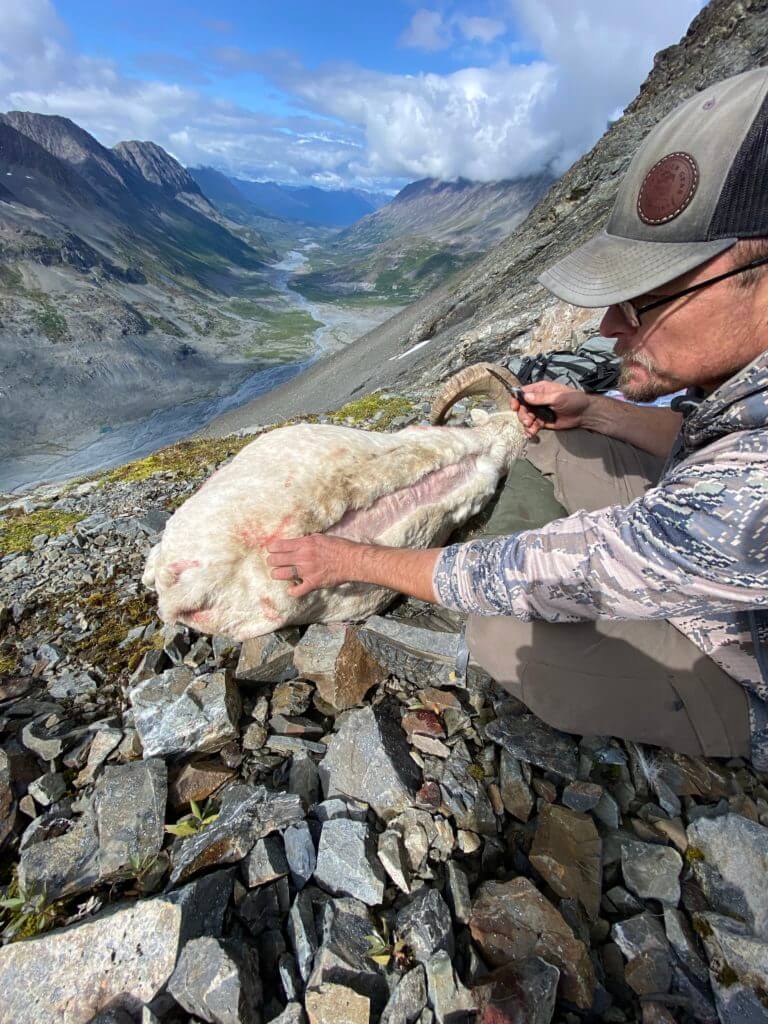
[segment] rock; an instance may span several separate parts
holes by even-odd
[[[621,822],[620,808],[616,800],[609,792],[605,791],[594,809],[594,816],[600,821],[609,829],[614,831],[619,829]]]
[[[720,1021],[726,1024],[764,1024],[768,1019],[768,1010],[765,1003],[768,984],[768,943],[750,934],[748,927],[732,918],[714,913],[701,913],[694,916],[695,927],[701,936],[709,959],[710,975]]]
[[[359,821],[366,821],[368,810],[366,803],[349,799],[331,798],[315,805],[312,810],[312,816],[321,823],[336,818],[348,818]]]
[[[569,736],[551,728],[533,714],[523,714],[517,717],[503,717],[490,722],[484,730],[488,739],[498,744],[512,756],[569,779],[575,779],[577,774],[578,756],[578,748],[576,742]]]
[[[692,975],[702,982],[707,982],[707,969],[699,953],[695,937],[691,929],[686,915],[671,907],[664,907],[663,911],[666,936],[669,943],[679,960]]]
[[[99,845],[96,829],[96,820],[91,807],[87,806],[80,817],[68,818],[62,814],[48,814],[32,822],[22,838],[18,870],[19,882],[23,890],[33,893],[44,892],[48,901],[87,891],[98,884],[100,876],[98,855]]]
[[[176,811],[186,807],[193,801],[201,805],[212,796],[226,783],[235,777],[236,772],[225,767],[219,760],[209,759],[201,759],[185,763],[170,774],[169,797],[172,806]]]
[[[410,953],[416,960],[425,964],[433,955],[441,950],[452,956],[454,951],[454,941],[450,911],[438,890],[424,886],[398,913],[396,923],[396,933],[398,938],[404,942]]]
[[[589,816],[552,804],[544,804],[539,815],[537,828],[530,854],[530,861],[554,891],[563,897],[579,899],[591,920],[596,920],[600,908],[602,868],[602,842],[593,821]]]
[[[409,625],[403,621],[371,615],[360,630],[358,636],[361,643],[377,662],[385,669],[386,673],[419,686],[465,686],[465,680],[458,677],[456,667],[460,651],[460,637],[458,632],[441,632]],[[471,659],[467,667],[466,682],[478,688],[488,682],[489,676]]]
[[[335,896],[351,896],[370,906],[375,906],[383,903],[384,889],[384,874],[376,858],[374,837],[366,823],[340,818],[325,823],[322,827],[315,871],[315,879],[320,886]]]
[[[219,749],[238,735],[238,722],[241,711],[241,704],[236,685],[223,670],[193,677],[187,668],[166,670],[161,676],[144,681],[130,691],[129,697],[134,713],[134,722],[142,742],[144,757],[165,756],[194,752],[210,752]]]
[[[242,737],[242,749],[251,751],[261,749],[265,744],[268,736],[267,729],[261,724],[254,722],[247,727]]]
[[[458,828],[468,830],[485,835],[496,836],[497,824],[492,805],[482,784],[471,772],[471,765],[456,755],[455,747],[451,757],[444,765],[440,778],[440,786],[443,804],[449,809]]]
[[[197,834],[175,843],[172,854],[173,868],[170,881],[174,885],[213,865],[237,862],[245,857],[257,840],[303,819],[303,811],[299,798],[294,795],[268,792],[265,788],[239,784],[229,786],[224,793],[218,818]]]
[[[286,876],[289,872],[289,868],[285,853],[283,842],[278,836],[270,835],[257,842],[244,861],[242,867],[243,876],[248,887],[253,888]]]
[[[382,682],[387,674],[359,642],[356,628],[345,624],[311,624],[294,651],[294,665],[301,677],[316,682],[318,695],[333,709],[338,712],[358,705],[370,688]]]
[[[273,633],[247,640],[243,643],[235,673],[236,680],[240,682],[282,682],[293,675],[292,668],[294,652],[294,647],[276,634]]]
[[[629,840],[622,844],[621,853],[622,870],[627,887],[637,896],[647,899],[657,899],[668,906],[676,906],[680,899],[680,889],[679,878],[683,863],[682,858],[678,852],[672,848]]]
[[[390,827],[399,833],[406,854],[408,866],[413,873],[418,874],[425,870],[427,857],[433,843],[437,840],[438,834],[435,820],[432,815],[425,811],[412,807],[391,821]]]
[[[370,1000],[365,997],[342,985],[323,983],[318,988],[306,991],[305,1004],[310,1024],[369,1024],[370,1012]]]
[[[527,957],[499,969],[483,978],[473,990],[478,1009],[477,1024],[550,1024],[553,1016],[560,972],[557,968],[539,957]]]
[[[289,1002],[286,1006],[283,1012],[271,1020],[270,1024],[306,1024],[306,1018],[303,1007],[299,1002]]]
[[[174,969],[182,944],[204,932],[220,933],[226,901],[231,890],[231,879],[219,872],[174,894],[113,907],[96,917],[27,941],[13,943],[0,950],[0,987],[4,994],[1,1019],[18,1024],[39,1024],[43,1021],[65,1021],[69,1024],[85,1024],[108,1005],[136,1015],[162,990]]]
[[[45,808],[58,801],[66,793],[67,785],[64,777],[61,773],[49,772],[29,784],[28,791],[38,805]]]
[[[285,852],[290,871],[292,881],[297,890],[301,890],[307,883],[315,871],[316,855],[314,840],[308,826],[305,821],[300,821],[285,830],[284,837]]]
[[[272,732],[282,735],[312,738],[321,737],[325,731],[321,724],[311,719],[300,716],[289,717],[281,714],[270,718],[269,727]]]
[[[317,766],[312,758],[304,754],[297,754],[292,757],[289,774],[288,791],[299,796],[305,809],[308,809],[317,803],[320,790],[320,780]]]
[[[471,900],[467,875],[455,861],[449,860],[446,865],[446,894],[454,917],[459,923],[468,924],[471,914]]]
[[[420,752],[430,756],[445,759],[450,758],[451,750],[448,746],[437,739],[417,733],[413,735],[410,741],[415,748]]]
[[[563,791],[562,801],[565,806],[580,812],[588,812],[597,807],[604,793],[603,787],[598,784],[584,781],[575,781],[568,784]]]
[[[271,716],[282,714],[289,716],[302,715],[309,709],[314,691],[314,687],[303,681],[288,681],[277,686],[273,689],[270,704]]]
[[[370,937],[377,931],[366,904],[349,897],[330,898],[323,905],[319,916],[320,944],[313,963],[312,972],[306,987],[314,989],[327,982],[347,985],[371,1001],[372,1019],[376,1020],[389,997],[389,990],[384,969],[370,958]]]
[[[420,783],[419,771],[410,756],[409,747],[391,710],[385,704],[351,711],[346,715],[340,729],[329,742],[327,753],[320,765],[320,775],[325,797],[343,796],[361,800],[373,808],[378,815],[386,821],[410,806]]]
[[[450,956],[446,951],[439,951],[426,962],[426,970],[429,998],[429,1002],[433,1010],[437,1024],[458,1024],[462,1021],[471,1022],[474,1018],[477,1007],[471,992],[457,979]]]
[[[527,822],[535,801],[523,772],[519,761],[502,748],[500,758],[499,778],[500,794],[504,807],[508,813],[522,822]]]
[[[410,870],[406,858],[400,834],[396,830],[388,829],[379,835],[377,855],[387,874],[397,887],[406,894],[410,893]]]
[[[308,980],[311,972],[314,955],[318,947],[318,940],[310,891],[304,890],[298,894],[292,906],[288,917],[287,930],[294,952],[299,972],[304,982]]]
[[[417,1019],[426,1005],[427,1001],[426,974],[423,965],[419,965],[403,975],[390,997],[381,1016],[379,1024],[409,1024]]]
[[[213,937],[204,936],[187,943],[182,951],[175,969],[168,983],[168,990],[177,1002],[191,1014],[211,1024],[249,1024],[257,1018],[261,997],[257,958],[245,948]]]
[[[457,844],[460,851],[466,855],[470,855],[478,851],[482,845],[482,840],[475,833],[461,829],[457,829]]]
[[[401,720],[402,727],[409,739],[419,735],[436,738],[445,738],[445,730],[437,714],[429,710],[423,709],[406,713]]]
[[[611,931],[612,938],[629,962],[625,970],[625,981],[639,996],[668,991],[672,981],[672,970],[670,950],[664,931],[656,918],[647,911],[634,917],[614,924]]]
[[[0,849],[12,831],[15,820],[15,807],[11,785],[11,775],[10,760],[6,752],[0,748]]]
[[[86,764],[75,780],[77,787],[83,787],[90,784],[94,779],[100,767],[105,763],[107,759],[119,746],[123,737],[123,732],[119,729],[105,728],[97,731],[94,736],[89,748]]]
[[[699,819],[688,827],[687,834],[689,842],[688,857],[711,905],[714,909],[742,917],[757,937],[768,941],[768,887],[765,883],[765,867],[768,862],[768,829],[742,816],[731,814],[714,819]]]
[[[582,1009],[591,1007],[596,985],[595,972],[586,946],[577,938],[558,912],[527,878],[519,877],[509,882],[484,882],[477,891],[470,920],[470,931],[486,962],[493,967],[500,967],[529,956],[538,956],[560,969],[559,993]]]
[[[22,744],[39,756],[42,760],[50,762],[59,757],[68,746],[67,741],[66,726],[58,722],[50,726],[46,725],[42,720],[36,720],[27,724],[22,731]]]
[[[98,780],[94,794],[94,807],[97,819],[99,870],[101,879],[105,880],[118,875],[135,864],[145,864],[159,853],[164,839],[165,810],[167,795],[167,777],[165,763],[157,758],[118,766],[106,766]]]

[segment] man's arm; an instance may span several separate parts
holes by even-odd
[[[300,538],[272,541],[266,546],[269,553],[268,564],[273,567],[272,578],[290,581],[298,579],[287,591],[291,596],[300,597],[316,589],[335,586],[347,582],[364,582],[378,585],[434,603],[438,601],[432,581],[435,567],[442,549],[413,550],[357,543],[341,538],[316,533]]]
[[[553,424],[546,424],[514,399],[510,400],[511,408],[516,411],[528,436],[534,436],[542,429],[566,430],[576,428],[583,428],[625,441],[649,453],[666,458],[671,450],[682,423],[682,415],[666,408],[642,407],[600,395],[591,394],[554,382],[542,381],[525,386],[524,391],[527,402],[551,406],[557,417]]]

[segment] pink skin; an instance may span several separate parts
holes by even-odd
[[[191,568],[196,568],[200,566],[200,562],[197,560],[187,560],[185,561],[177,561],[169,564],[167,568],[170,573],[172,573],[174,578],[171,585],[177,582],[184,572]]]

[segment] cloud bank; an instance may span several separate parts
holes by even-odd
[[[388,74],[351,63],[305,68],[296,56],[220,46],[226,25],[217,25],[219,36],[198,63],[175,54],[137,59],[135,76],[123,73],[114,62],[80,53],[50,0],[0,0],[0,109],[23,109],[69,116],[109,145],[124,138],[154,139],[187,164],[204,163],[247,176],[339,186],[387,187],[425,176],[490,180],[533,173],[548,165],[559,173],[598,139],[607,123],[636,93],[658,49],[677,41],[701,6],[700,0],[648,0],[640,5],[601,0],[509,0],[507,7],[494,6],[493,17],[463,14],[459,3],[417,9],[394,44],[410,50],[451,55],[463,65],[448,73]],[[272,82],[297,111],[295,116],[275,116],[211,96],[218,76],[257,74]],[[520,63],[520,54],[536,54]]]

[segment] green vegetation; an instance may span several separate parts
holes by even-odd
[[[85,516],[46,508],[29,513],[16,512],[12,511],[6,514],[6,518],[0,521],[0,553],[22,552],[30,549],[34,537],[38,535],[56,536],[70,529]]]
[[[702,861],[705,859],[704,854],[699,848],[689,845],[685,852],[685,859],[691,864],[697,861]]]
[[[173,476],[182,476],[187,479],[206,475],[210,469],[232,457],[254,438],[227,437],[219,439],[196,439],[186,440],[159,450],[144,458],[113,469],[102,478],[106,483],[117,482],[135,482],[143,480],[157,473],[169,473]]]
[[[8,289],[21,290],[23,286],[23,281],[22,276],[17,267],[0,263],[0,286]]]
[[[218,813],[211,813],[208,803],[202,811],[196,801],[192,800],[190,803],[191,813],[182,817],[176,824],[165,825],[165,831],[179,838],[183,838],[197,834],[220,817]]]
[[[413,406],[410,401],[400,396],[388,395],[378,391],[365,397],[352,401],[331,414],[331,420],[335,423],[345,423],[351,420],[351,425],[358,426],[375,418],[375,422],[370,425],[379,430],[386,430],[398,417],[407,415],[412,412]]]
[[[66,340],[69,336],[67,322],[64,316],[55,310],[49,305],[44,303],[42,309],[34,313],[34,319],[39,329],[48,339],[54,343]]]
[[[186,333],[175,323],[162,316],[150,315],[145,315],[145,319],[159,332],[176,337],[181,338],[186,337]]]
[[[93,631],[70,648],[72,653],[82,656],[83,660],[95,664],[111,675],[126,669],[130,672],[135,669],[144,653],[154,647],[154,640],[144,641],[139,638],[119,648],[130,629],[142,625],[148,625],[156,616],[154,596],[143,589],[140,594],[123,598],[118,584],[115,589],[107,591],[96,591],[86,596],[80,594],[66,595],[66,607],[83,611],[93,627]]]
[[[32,937],[50,929],[56,922],[57,917],[61,912],[63,905],[61,901],[48,903],[44,893],[29,893],[22,889],[15,874],[6,891],[5,897],[0,900],[0,917],[3,925],[2,936],[7,941],[15,941]]]
[[[17,655],[0,652],[0,678],[11,674],[15,669],[18,660],[16,656]]]

